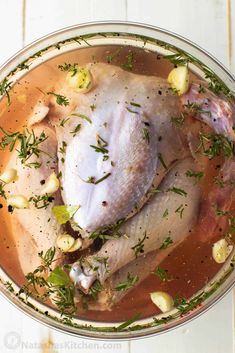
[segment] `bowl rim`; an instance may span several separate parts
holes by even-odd
[[[57,322],[45,316],[34,315],[35,310],[30,308],[24,303],[21,306],[16,298],[13,299],[11,294],[2,286],[0,286],[0,294],[10,302],[13,306],[37,322],[41,323],[62,333],[82,338],[85,338],[93,340],[105,340],[122,341],[138,339],[142,339],[155,336],[169,332],[186,324],[199,317],[205,313],[223,298],[231,289],[235,284],[235,276],[232,282],[225,286],[222,291],[201,309],[197,310],[193,315],[182,322],[174,323],[174,325],[162,330],[155,332],[147,332],[147,329],[141,330],[141,333],[136,335],[134,331],[124,332],[124,335],[115,336],[115,332],[111,332],[103,337],[98,337],[104,333],[102,332],[96,332],[79,330],[79,332],[72,332],[67,325]],[[157,32],[168,35],[174,39],[177,39],[201,52],[217,65],[230,79],[234,86],[233,92],[235,92],[235,77],[225,65],[221,63],[218,59],[206,50],[185,37],[163,28],[139,22],[114,20],[108,20],[104,21],[92,21],[65,27],[61,29],[51,32],[33,41],[19,50],[2,64],[0,67],[0,73],[8,68],[19,57],[20,57],[38,44],[42,44],[47,40],[53,39],[56,36],[78,29],[82,29],[89,28],[89,31],[92,32],[92,27],[104,25],[104,30],[99,32],[105,32],[105,25],[109,25],[132,26],[136,28],[140,28]],[[8,277],[7,273],[3,271]]]

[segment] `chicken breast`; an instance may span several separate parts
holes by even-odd
[[[19,261],[24,274],[33,271],[41,262],[38,253],[42,251],[45,253],[49,248],[55,246],[55,241],[60,231],[60,226],[57,222],[52,213],[52,207],[56,204],[61,204],[60,191],[53,195],[53,199],[46,208],[36,208],[33,202],[30,202],[30,209],[14,209],[11,216],[12,226],[12,232],[16,245]],[[41,195],[42,184],[53,172],[57,173],[57,144],[55,132],[52,128],[45,124],[34,125],[34,133],[37,138],[43,133],[47,136],[46,140],[40,144],[40,149],[46,153],[40,152],[39,156],[33,155],[28,159],[27,164],[34,163],[41,163],[40,168],[35,169],[31,164],[31,168],[21,163],[21,161],[18,157],[19,153],[17,150],[20,146],[16,146],[16,150],[12,152],[11,157],[6,169],[11,168],[17,169],[18,176],[18,180],[13,183],[6,185],[5,189],[7,197],[11,195],[24,195],[27,199]],[[39,207],[43,204],[40,202]],[[56,262],[52,264],[55,266]]]
[[[75,95],[65,88],[61,93],[70,97],[71,107],[75,107],[74,100],[76,100],[76,108],[63,118],[67,122],[61,125],[61,113],[57,113],[57,106],[52,111],[52,116],[51,120],[56,127],[59,153],[59,168],[62,173],[62,183],[63,187],[62,196],[65,204],[78,205],[82,206],[74,216],[74,221],[87,232],[91,232],[106,224],[112,224],[127,216],[142,199],[152,184],[157,173],[156,183],[158,184],[164,175],[167,167],[175,160],[184,157],[185,147],[179,134],[171,122],[171,117],[178,114],[178,98],[169,91],[169,86],[165,80],[156,77],[136,75],[111,65],[101,64],[88,65],[94,80],[94,88],[88,93]],[[61,155],[61,149],[65,145],[65,152]],[[80,123],[79,133],[74,132]]]
[[[103,283],[106,279],[118,270],[138,257],[156,249],[162,251],[169,246],[177,244],[190,234],[198,215],[198,209],[200,197],[200,188],[197,183],[186,175],[186,171],[192,169],[194,165],[193,158],[189,158],[177,163],[167,175],[160,186],[159,192],[154,196],[150,200],[137,215],[128,220],[121,228],[122,235],[120,238],[108,240],[97,253],[82,260],[81,264],[75,262],[70,272],[70,276],[75,283],[86,293],[94,281],[98,279]]]

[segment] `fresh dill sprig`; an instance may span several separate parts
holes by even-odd
[[[108,149],[106,148],[108,145],[107,141],[106,141],[102,138],[101,137],[99,134],[97,134],[96,139],[96,146],[94,145],[90,145],[90,147],[92,147],[95,151],[96,152],[104,154],[107,154],[108,153]]]
[[[184,207],[182,203],[175,211],[175,213],[179,213],[181,219],[182,219],[183,213],[185,208]]]
[[[74,130],[69,132],[74,135],[73,136],[73,137],[79,132],[81,128],[81,124],[79,124],[74,128]]]

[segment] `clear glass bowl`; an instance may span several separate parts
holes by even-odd
[[[11,81],[15,82],[25,74],[26,70],[22,69],[22,63],[30,63],[30,70],[49,59],[72,50],[89,46],[110,45],[128,45],[141,48],[162,54],[171,54],[179,51],[185,55],[189,54],[193,62],[189,64],[191,70],[205,80],[205,69],[209,68],[216,75],[217,79],[222,81],[234,95],[235,89],[235,78],[224,66],[204,50],[193,43],[175,34],[159,28],[142,24],[112,21],[83,24],[71,27],[55,32],[36,41],[19,52],[5,63],[0,70],[0,82],[6,77],[10,77]],[[81,320],[77,318],[70,320],[61,318],[60,313],[53,309],[31,298],[25,301],[18,294],[19,288],[9,276],[1,268],[0,273],[0,288],[3,295],[18,308],[35,319],[45,324],[61,331],[76,335],[102,339],[125,339],[145,337],[166,332],[183,324],[197,317],[207,310],[227,293],[235,283],[235,274],[234,270],[235,258],[233,253],[216,276],[209,284],[193,297],[182,315],[182,311],[175,309],[172,312],[141,320],[137,320],[131,324],[114,323],[110,322],[104,323]]]

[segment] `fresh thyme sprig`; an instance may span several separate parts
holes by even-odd
[[[135,284],[139,281],[139,277],[137,275],[133,276],[128,272],[127,278],[126,281],[121,282],[117,285],[116,285],[114,289],[117,291],[125,291],[129,289],[134,286],[135,286]]]
[[[46,209],[53,201],[54,199],[55,198],[50,195],[46,194],[47,195],[35,195],[29,198],[29,202],[32,202],[34,204],[35,208],[40,209],[44,208]]]
[[[188,101],[187,104],[184,105],[185,108],[188,108],[186,109],[194,114],[205,114],[209,116],[210,118],[212,115],[211,111],[203,109],[201,105],[196,103],[197,102],[192,102]]]
[[[196,172],[198,171],[188,170],[187,170],[185,174],[188,177],[193,177],[198,181],[199,181],[203,178],[204,174],[204,172],[200,171]]]
[[[74,301],[75,293],[75,289],[74,285],[71,281],[67,273],[63,267],[57,267],[52,271],[52,264],[56,261],[55,256],[55,248],[51,248],[46,251],[46,253],[40,252],[39,256],[41,260],[41,264],[32,272],[28,273],[25,277],[27,281],[25,285],[20,288],[19,294],[25,293],[27,299],[30,295],[40,300],[44,301],[50,298],[60,311],[62,315],[67,314],[71,314],[75,312],[76,306]]]

